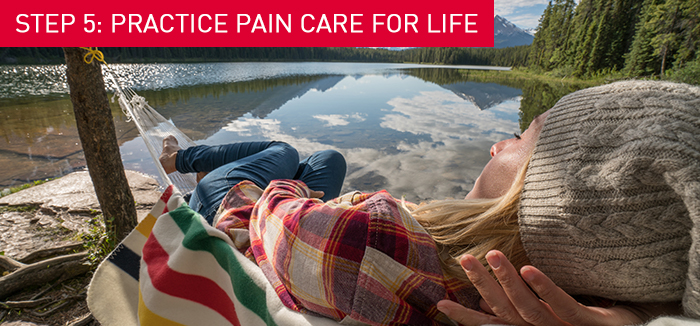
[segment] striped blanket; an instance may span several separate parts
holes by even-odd
[[[160,326],[179,325],[338,325],[332,320],[299,313],[285,307],[259,267],[234,248],[229,237],[224,233],[212,227],[198,214],[189,208],[177,191],[171,186],[165,192],[153,209],[96,270],[88,292],[88,305],[95,318],[104,326],[156,325]]]

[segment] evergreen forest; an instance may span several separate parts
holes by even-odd
[[[522,65],[542,71],[551,71],[556,75],[569,75],[586,77],[612,73],[620,73],[626,76],[641,77],[667,77],[668,72],[675,80],[693,79],[697,84],[700,73],[700,0],[582,0],[577,7],[574,0],[554,0],[549,3],[542,17],[527,59]]]

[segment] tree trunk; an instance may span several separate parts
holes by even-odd
[[[63,48],[67,66],[67,78],[76,119],[79,136],[84,152],[88,168],[103,215],[108,234],[111,238],[117,242],[121,241],[136,225],[136,214],[135,203],[126,178],[117,141],[115,129],[102,74],[100,63],[95,60],[90,64],[86,63],[83,58],[86,52],[79,48]]]
[[[662,59],[662,60],[660,72],[660,77],[663,78],[664,76],[665,64],[667,51],[667,47],[665,44],[663,47],[662,54],[663,52]]]

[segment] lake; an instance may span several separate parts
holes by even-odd
[[[417,202],[434,199],[464,197],[490,158],[489,151],[492,144],[522,131],[533,117],[549,108],[562,96],[583,86],[539,83],[470,72],[485,67],[442,67],[419,65],[352,63],[207,63],[203,64],[110,64],[122,86],[131,86],[157,110],[197,143],[212,145],[240,141],[263,140],[280,140],[295,146],[303,158],[318,150],[336,149],[346,157],[348,168],[344,190],[377,191],[385,188],[394,196]],[[0,174],[0,187],[5,188],[41,179],[57,177],[86,167],[65,80],[65,65],[36,66],[0,66],[0,164],[6,167]],[[113,104],[112,111],[125,168],[157,176],[157,170],[134,124]]]

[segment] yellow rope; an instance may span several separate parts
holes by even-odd
[[[107,64],[104,60],[104,56],[102,52],[98,50],[97,51],[97,47],[82,47],[80,48],[88,51],[88,53],[84,56],[84,60],[87,64],[91,64],[93,60],[94,59],[107,65]]]

